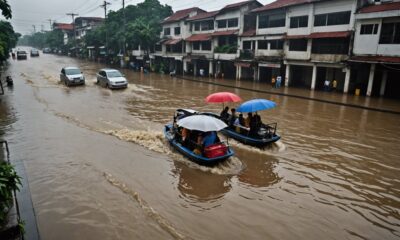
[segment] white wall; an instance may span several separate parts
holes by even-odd
[[[353,52],[358,55],[361,54],[371,54],[376,55],[378,46],[380,33],[381,29],[381,20],[377,19],[373,20],[369,20],[357,21],[355,29],[354,43]],[[373,35],[367,34],[369,35],[360,35],[360,31],[362,23],[363,24],[379,24],[379,26],[378,33]]]
[[[346,31],[353,30],[354,20],[354,14],[356,10],[357,2],[356,0],[337,0],[333,1],[324,1],[319,3],[315,3],[314,8],[314,15],[329,13],[348,11],[350,10],[352,12],[349,24],[343,25],[323,26],[313,27],[313,28],[312,32],[325,32]],[[313,22],[312,25],[313,26]]]

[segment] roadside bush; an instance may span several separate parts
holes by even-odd
[[[0,165],[0,228],[6,223],[7,219],[7,214],[9,210],[13,203],[13,191],[17,191],[21,185],[21,178],[17,174],[13,166],[7,163],[3,162]]]

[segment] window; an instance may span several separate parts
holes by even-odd
[[[349,46],[349,38],[325,38],[321,39],[313,39],[312,42],[312,53],[319,54],[348,54]]]
[[[283,49],[283,40],[271,40],[269,41],[270,45],[270,49],[273,50],[279,50]]]
[[[349,24],[351,15],[351,11],[347,11],[343,12],[339,12],[335,13],[323,14],[315,15],[314,24],[314,26],[325,26],[338,25]]]
[[[291,17],[290,20],[290,28],[298,28],[307,27],[308,25],[308,16],[301,16],[297,17]]]
[[[259,28],[269,28],[280,27],[284,27],[286,23],[286,17],[284,13],[278,13],[280,14],[266,15],[260,15],[259,18]]]
[[[400,22],[397,22],[393,23],[383,23],[381,32],[379,44],[400,44]]]
[[[181,31],[180,32],[180,27],[175,27],[174,30],[174,34],[176,35],[180,35]]]
[[[196,22],[195,24],[194,22],[194,27],[195,31],[200,31],[200,22]]]
[[[363,24],[362,26],[361,24],[360,33],[362,35],[368,35],[377,34],[379,25],[377,24]]]
[[[210,51],[211,49],[211,41],[203,41],[202,43],[201,41],[202,49],[202,50],[206,51]]]
[[[155,47],[155,51],[162,51],[162,46],[160,44],[156,44]]]
[[[258,49],[268,49],[268,41],[266,40],[258,40]]]
[[[251,41],[243,41],[243,46],[242,47],[244,50],[249,49],[251,49]]]
[[[193,49],[196,50],[200,50],[200,42],[193,42]]]
[[[227,20],[226,19],[224,20],[217,20],[217,27],[220,28],[226,28],[227,24]]]
[[[213,20],[209,20],[201,22],[201,29],[202,31],[213,30],[214,28],[214,24]]]
[[[307,51],[307,39],[291,39],[293,40],[289,40],[289,51]]]
[[[234,18],[232,19],[228,19],[228,28],[235,27],[239,26],[238,25],[238,18]]]
[[[166,36],[170,35],[170,28],[164,28],[164,35]]]

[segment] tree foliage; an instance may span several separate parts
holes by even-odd
[[[2,15],[7,19],[10,19],[12,17],[12,13],[11,8],[7,1],[8,0],[0,0],[0,10],[2,11]]]
[[[92,30],[87,32],[83,39],[77,44],[82,47],[93,46],[98,47],[103,46],[107,46],[109,52],[118,53],[123,49],[124,38],[128,50],[139,44],[148,54],[150,49],[158,40],[161,29],[161,21],[172,14],[172,8],[167,5],[163,5],[157,0],[146,0],[136,5],[128,5],[125,9],[125,15],[126,19],[125,32],[123,25],[123,10],[114,11],[110,11],[107,18],[103,23]],[[62,49],[67,49],[68,46],[64,46],[61,33],[54,31],[43,33],[37,33],[28,36],[24,36],[19,43],[21,45],[28,45],[40,48],[47,47]],[[71,40],[68,41],[70,46]]]
[[[4,61],[5,60],[9,57],[9,53],[12,48],[15,47],[16,44],[20,35],[19,33],[15,33],[13,28],[11,24],[8,22],[4,21],[0,21],[0,62]]]

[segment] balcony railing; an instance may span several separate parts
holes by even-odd
[[[244,49],[246,50],[241,50],[240,53],[240,57],[238,58],[243,59],[253,59],[255,54],[254,55],[254,50],[250,49]]]

